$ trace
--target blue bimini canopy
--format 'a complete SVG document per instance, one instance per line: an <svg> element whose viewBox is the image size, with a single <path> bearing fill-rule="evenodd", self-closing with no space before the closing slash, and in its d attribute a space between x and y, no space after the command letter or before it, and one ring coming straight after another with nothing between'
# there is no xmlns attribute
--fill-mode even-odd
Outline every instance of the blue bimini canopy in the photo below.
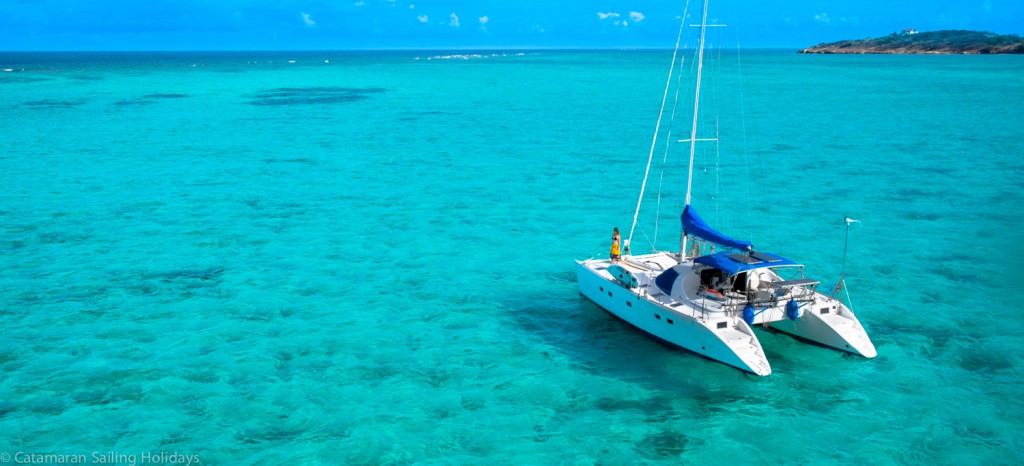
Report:
<svg viewBox="0 0 1024 466"><path fill-rule="evenodd" d="M692 235L720 245L746 251L752 249L752 243L748 241L742 241L731 238L715 230L706 223L697 213L691 205L687 205L684 209L681 217L683 229L687 235Z"/></svg>
<svg viewBox="0 0 1024 466"><path fill-rule="evenodd" d="M724 271L731 275L745 271L769 267L788 266L794 266L798 264L788 259L772 254L761 252L755 252L748 255L736 253L724 252L697 257L693 262Z"/></svg>

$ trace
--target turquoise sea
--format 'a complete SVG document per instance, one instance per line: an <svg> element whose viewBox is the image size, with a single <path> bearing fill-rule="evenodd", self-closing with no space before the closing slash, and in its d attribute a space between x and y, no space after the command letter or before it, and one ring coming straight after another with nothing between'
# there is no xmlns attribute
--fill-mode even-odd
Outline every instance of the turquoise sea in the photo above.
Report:
<svg viewBox="0 0 1024 466"><path fill-rule="evenodd" d="M1024 56L806 56L787 51L743 51L741 66L730 56L708 72L722 79L718 89L720 152L699 153L695 205L720 230L807 264L809 274L834 281L842 269L844 216L853 217L846 270L853 305L880 353L870 361L760 330L774 374L763 379L654 341L578 295L573 260L607 256L611 229L630 225L661 99L671 51L540 51L514 52L0 53L0 461L75 454L114 465L193 455L204 464L1024 464L1024 309L1019 298L1024 218ZM678 243L681 182L665 175L657 244L668 250ZM634 252L645 252L655 227L647 223L634 238Z"/></svg>

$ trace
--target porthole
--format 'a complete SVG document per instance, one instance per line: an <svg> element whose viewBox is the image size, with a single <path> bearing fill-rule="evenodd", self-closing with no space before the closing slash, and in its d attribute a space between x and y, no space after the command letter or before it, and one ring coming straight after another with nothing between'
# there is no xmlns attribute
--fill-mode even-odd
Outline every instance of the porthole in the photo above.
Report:
<svg viewBox="0 0 1024 466"><path fill-rule="evenodd" d="M660 314L655 314L655 318L659 320L661 319L661 318Z"/></svg>
<svg viewBox="0 0 1024 466"><path fill-rule="evenodd" d="M632 307L632 303L628 301L627 300L627 305L628 307Z"/></svg>
<svg viewBox="0 0 1024 466"><path fill-rule="evenodd" d="M674 323L673 319L667 319L667 323L671 325L675 324Z"/></svg>

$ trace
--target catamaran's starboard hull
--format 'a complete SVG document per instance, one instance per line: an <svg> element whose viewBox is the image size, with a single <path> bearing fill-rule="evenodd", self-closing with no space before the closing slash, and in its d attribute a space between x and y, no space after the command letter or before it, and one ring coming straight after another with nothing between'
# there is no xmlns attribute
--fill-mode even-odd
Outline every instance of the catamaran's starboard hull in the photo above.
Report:
<svg viewBox="0 0 1024 466"><path fill-rule="evenodd" d="M860 322L853 313L844 305L834 300L829 300L822 295L816 304L804 311L799 319L793 320L788 319L776 321L770 324L772 328L819 344L855 354L868 358L873 358L877 356L877 351Z"/></svg>
<svg viewBox="0 0 1024 466"><path fill-rule="evenodd" d="M685 305L679 305L677 310L651 301L642 294L627 288L607 274L608 261L577 261L577 279L581 294L610 313L639 329L659 339L701 355L758 375L771 375L771 368L755 335L747 324L734 316L699 316L697 311Z"/></svg>

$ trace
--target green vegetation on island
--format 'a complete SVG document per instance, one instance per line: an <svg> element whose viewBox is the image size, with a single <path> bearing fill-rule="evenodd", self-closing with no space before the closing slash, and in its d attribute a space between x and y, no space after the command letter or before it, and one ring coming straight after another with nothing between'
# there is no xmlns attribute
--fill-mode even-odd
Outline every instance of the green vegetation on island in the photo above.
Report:
<svg viewBox="0 0 1024 466"><path fill-rule="evenodd" d="M822 44L801 50L797 53L842 54L1024 54L1024 38L1017 35L1002 35L982 31L948 30L925 32L918 32L912 29L907 29L902 32L882 37L857 40L848 40Z"/></svg>

